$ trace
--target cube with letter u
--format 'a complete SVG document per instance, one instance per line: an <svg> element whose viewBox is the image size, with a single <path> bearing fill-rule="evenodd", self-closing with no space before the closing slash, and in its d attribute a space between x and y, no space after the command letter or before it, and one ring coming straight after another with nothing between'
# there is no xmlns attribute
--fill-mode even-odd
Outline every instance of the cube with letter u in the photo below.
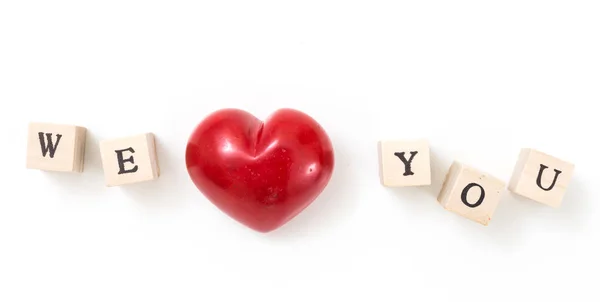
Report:
<svg viewBox="0 0 600 302"><path fill-rule="evenodd" d="M521 151L508 186L508 190L514 193L543 204L556 208L560 207L564 196L573 174L574 168L574 164L560 159L540 151L529 148L524 148Z"/></svg>

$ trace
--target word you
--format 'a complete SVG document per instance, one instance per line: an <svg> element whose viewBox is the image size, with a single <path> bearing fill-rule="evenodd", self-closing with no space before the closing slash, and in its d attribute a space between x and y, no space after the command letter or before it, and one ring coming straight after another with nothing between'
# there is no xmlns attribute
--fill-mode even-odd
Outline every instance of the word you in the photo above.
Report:
<svg viewBox="0 0 600 302"><path fill-rule="evenodd" d="M488 225L500 201L506 184L501 180L462 163L456 161L450 166L437 199L445 209L484 225ZM565 192L573 173L574 165L534 149L524 148L520 153L508 186L508 190L535 201L557 208L561 205ZM428 141L423 140L409 141L389 140L378 142L378 148L380 179L383 186L390 187L422 186L431 185L430 156Z"/></svg>

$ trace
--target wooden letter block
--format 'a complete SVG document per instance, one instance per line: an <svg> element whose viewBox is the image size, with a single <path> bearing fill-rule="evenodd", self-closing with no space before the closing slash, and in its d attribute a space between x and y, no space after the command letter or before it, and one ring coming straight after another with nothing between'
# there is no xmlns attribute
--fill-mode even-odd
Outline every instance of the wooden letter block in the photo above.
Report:
<svg viewBox="0 0 600 302"><path fill-rule="evenodd" d="M100 144L100 149L105 178L106 185L110 187L153 180L159 177L159 169L155 146L154 134L149 133L134 136L102 141Z"/></svg>
<svg viewBox="0 0 600 302"><path fill-rule="evenodd" d="M86 128L73 125L66 125L46 123L29 123L27 150L26 167L30 169L36 169L48 171L71 172L83 172L86 135Z"/></svg>
<svg viewBox="0 0 600 302"><path fill-rule="evenodd" d="M483 225L488 225L500 201L502 193L506 184L502 181L463 164L455 161L451 166L438 196L438 202L446 209Z"/></svg>
<svg viewBox="0 0 600 302"><path fill-rule="evenodd" d="M422 186L431 184L431 179L430 156L429 145L426 140L406 141L393 140L391 141L380 141L378 144L378 152L380 181L382 185L389 187Z"/></svg>
<svg viewBox="0 0 600 302"><path fill-rule="evenodd" d="M550 206L556 208L560 206L567 187L571 179L574 169L574 165L536 150L532 149L522 149L509 184L508 189L512 192L533 200Z"/></svg>

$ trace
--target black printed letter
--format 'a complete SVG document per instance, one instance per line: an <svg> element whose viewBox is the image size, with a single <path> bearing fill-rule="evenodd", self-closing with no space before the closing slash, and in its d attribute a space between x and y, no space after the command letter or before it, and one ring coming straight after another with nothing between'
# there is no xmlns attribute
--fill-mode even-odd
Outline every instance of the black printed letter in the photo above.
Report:
<svg viewBox="0 0 600 302"><path fill-rule="evenodd" d="M405 176L414 175L414 174L411 170L411 164L415 156L418 152L419 151L414 151L410 152L411 155L408 161L405 157L405 152L395 152L394 155L396 156L404 163L405 167L405 171L403 175Z"/></svg>
<svg viewBox="0 0 600 302"><path fill-rule="evenodd" d="M52 158L53 158L60 140L62 136L61 134L56 134L57 139L55 144L52 143L52 133L46 133L46 138L48 142L47 146L44 139L44 135L43 131L38 133L39 141L40 143L43 156L45 157L48 152L51 159Z"/></svg>
<svg viewBox="0 0 600 302"><path fill-rule="evenodd" d="M464 204L469 207L474 208L482 204L483 201L485 197L485 192L482 186L478 184L474 183L470 183L470 184L466 186L463 190L461 195L461 199ZM467 196L469 189L473 187L476 186L480 188L481 192L481 194L479 198L476 203L472 204L470 204L467 200Z"/></svg>
<svg viewBox="0 0 600 302"><path fill-rule="evenodd" d="M559 175L562 171L560 171L556 169L554 169L555 175L552 184L547 188L542 187L542 185L541 183L543 171L548 168L548 167L542 164L540 164L540 169L537 178L537 184L542 190L549 191L555 186L557 179Z"/></svg>
<svg viewBox="0 0 600 302"><path fill-rule="evenodd" d="M119 166L119 170L118 174L130 173L134 173L138 170L138 166L136 164L132 169L128 170L125 170L124 163L126 162L130 162L134 165L134 160L133 156L131 156L127 159L123 159L123 153L124 151L128 151L132 153L136 153L132 147L128 147L130 148L119 150L114 150L117 154L118 162Z"/></svg>

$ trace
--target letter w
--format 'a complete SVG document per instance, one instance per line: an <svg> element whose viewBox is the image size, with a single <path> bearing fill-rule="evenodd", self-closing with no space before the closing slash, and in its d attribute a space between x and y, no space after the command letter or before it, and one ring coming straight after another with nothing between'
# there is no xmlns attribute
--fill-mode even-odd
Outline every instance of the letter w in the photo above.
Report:
<svg viewBox="0 0 600 302"><path fill-rule="evenodd" d="M61 134L56 134L57 139L55 143L53 145L52 138L52 133L46 133L46 139L45 141L44 137L44 133L43 132L39 132L38 134L41 147L42 153L44 157L49 153L50 158L53 158L56 151L58 145L62 136ZM48 143L46 144L47 139Z"/></svg>

